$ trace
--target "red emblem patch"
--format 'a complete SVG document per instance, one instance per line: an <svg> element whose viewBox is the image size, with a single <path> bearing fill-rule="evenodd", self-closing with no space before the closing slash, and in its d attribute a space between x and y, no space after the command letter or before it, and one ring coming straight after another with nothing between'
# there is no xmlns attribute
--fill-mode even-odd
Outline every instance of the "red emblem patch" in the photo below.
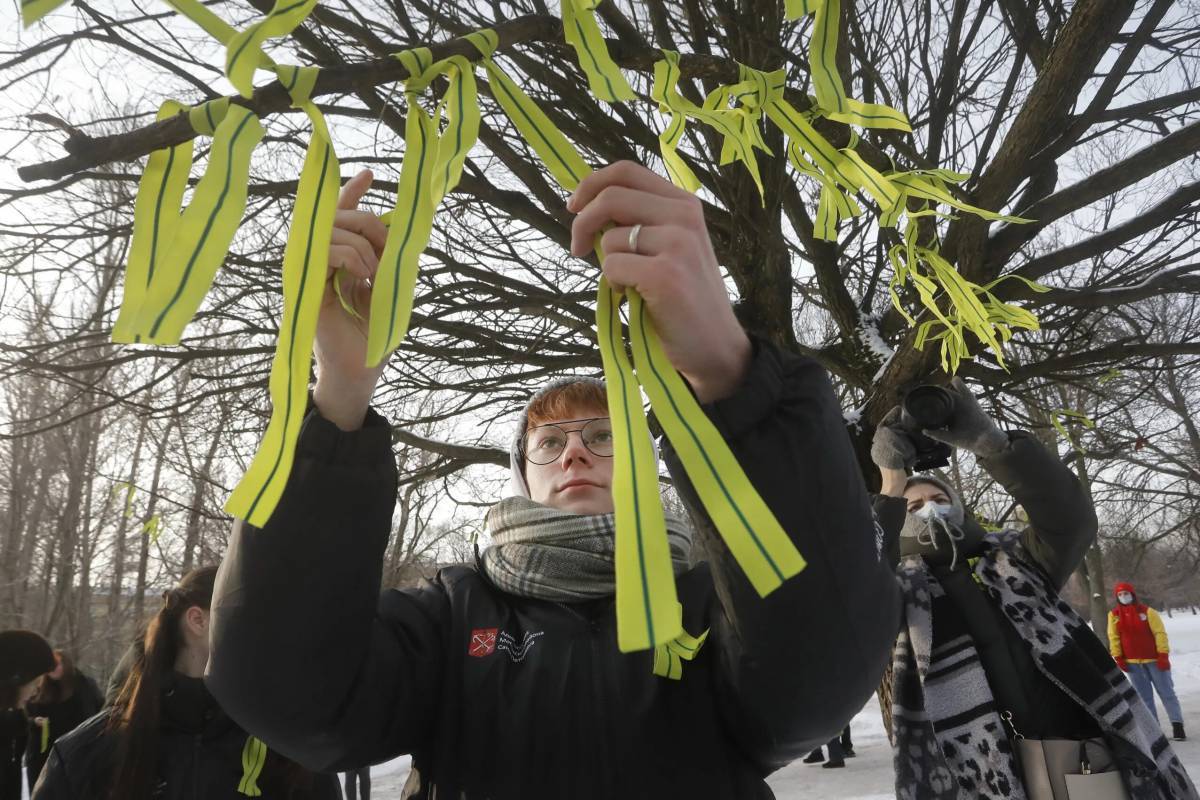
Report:
<svg viewBox="0 0 1200 800"><path fill-rule="evenodd" d="M474 657L481 658L492 654L495 650L497 638L497 628L489 628L485 629L476 629L472 631L471 638L468 649L468 655Z"/></svg>

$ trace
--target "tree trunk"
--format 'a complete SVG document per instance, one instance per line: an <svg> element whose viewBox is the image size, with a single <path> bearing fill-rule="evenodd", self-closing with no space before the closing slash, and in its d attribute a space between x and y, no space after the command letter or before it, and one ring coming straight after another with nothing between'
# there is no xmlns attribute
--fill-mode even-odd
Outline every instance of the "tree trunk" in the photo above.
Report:
<svg viewBox="0 0 1200 800"><path fill-rule="evenodd" d="M139 421L137 438L132 455L126 486L120 487L121 505L118 515L117 530L114 546L114 556L107 608L107 623L105 657L106 668L111 668L124 650L126 637L121 634L125 627L122 601L123 579L126 566L128 523L133 513L132 501L141 460L141 454L149 428L149 416L143 416ZM146 396L147 406L150 399L149 389Z"/></svg>
<svg viewBox="0 0 1200 800"><path fill-rule="evenodd" d="M1107 616L1109 611L1106 599L1106 584L1104 572L1102 552L1098 538L1087 551L1084 561L1077 570L1077 574L1082 574L1088 594L1090 620L1094 631L1101 641L1107 642ZM1077 474L1090 502L1093 502L1090 476L1085 459L1081 456L1075 459Z"/></svg>
<svg viewBox="0 0 1200 800"><path fill-rule="evenodd" d="M200 526L202 521L205 492L208 484L212 482L211 472L217 451L223 442L220 433L224 430L230 414L230 406L223 403L220 419L213 435L202 466L194 475L191 500L185 538L185 546L182 573L186 574L193 566L195 552L200 538Z"/></svg>
<svg viewBox="0 0 1200 800"><path fill-rule="evenodd" d="M165 458L172 431L176 423L174 419L165 427L156 452L154 469L146 512L139 527L140 546L134 602L134 624L139 627L145 619L145 597L147 586L147 573L151 538L151 527L157 525L156 514L158 495Z"/></svg>

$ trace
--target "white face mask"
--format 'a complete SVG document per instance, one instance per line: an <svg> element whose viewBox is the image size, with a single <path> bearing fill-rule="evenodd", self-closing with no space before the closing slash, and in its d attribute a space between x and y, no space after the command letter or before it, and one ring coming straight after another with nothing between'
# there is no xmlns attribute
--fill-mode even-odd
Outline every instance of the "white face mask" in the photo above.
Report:
<svg viewBox="0 0 1200 800"><path fill-rule="evenodd" d="M1123 605L1127 605L1133 602L1133 596L1131 593L1122 591L1118 593L1117 597L1119 602Z"/></svg>
<svg viewBox="0 0 1200 800"><path fill-rule="evenodd" d="M942 520L949 519L953 512L953 505L944 503L927 502L919 509L912 514L922 519L929 520L936 517Z"/></svg>

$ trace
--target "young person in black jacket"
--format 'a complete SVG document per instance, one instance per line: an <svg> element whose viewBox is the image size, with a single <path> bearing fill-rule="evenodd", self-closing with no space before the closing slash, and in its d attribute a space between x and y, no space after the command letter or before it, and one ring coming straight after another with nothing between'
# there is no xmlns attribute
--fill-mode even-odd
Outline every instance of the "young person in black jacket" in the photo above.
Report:
<svg viewBox="0 0 1200 800"><path fill-rule="evenodd" d="M882 556L868 500L828 375L816 363L747 337L735 319L696 198L627 161L601 169L584 180L566 207L574 214L573 253L583 256L603 229L604 272L615 285L636 288L644 298L669 355L809 565L764 600L721 546L710 547L710 562L688 566L688 526L670 523L684 629L707 639L676 680L654 674L652 652L619 653L613 608L611 453L603 394L593 381L562 381L536 396L514 437L513 495L491 509L487 521L495 543L475 564L447 568L416 589L378 593L398 481L387 421L368 408L380 370L363 369L365 337L328 290L317 334L317 381L288 487L265 528L237 523L217 585L209 685L231 715L274 748L313 768L344 771L411 752L415 767L404 797L509 800L539 798L768 798L765 776L835 735L869 698L882 673L900 614L894 575ZM369 279L387 233L373 215L354 210L371 177L362 172L344 187L330 264L358 276L357 285L344 290L364 315L369 307ZM664 458L698 525L709 525L668 441ZM832 685L819 665L828 653L838 653L839 680Z"/></svg>
<svg viewBox="0 0 1200 800"><path fill-rule="evenodd" d="M23 789L22 760L29 734L29 722L25 707L35 694L40 677L54 668L55 660L51 647L39 634L25 630L7 630L0 633L0 800L21 800Z"/></svg>
<svg viewBox="0 0 1200 800"><path fill-rule="evenodd" d="M204 686L202 676L209 653L208 638L211 600L216 567L194 569L173 589L164 593L163 606L149 624L116 703L55 742L32 794L33 800L218 800L260 796L266 800L337 800L340 796L335 775L313 775L267 749L261 741L249 736L225 715Z"/></svg>
<svg viewBox="0 0 1200 800"><path fill-rule="evenodd" d="M61 651L55 650L54 655L56 667L40 679L36 693L26 709L31 725L25 756L27 780L31 791L49 754L52 743L98 712L103 704L103 697L95 680L77 668L72 660Z"/></svg>
<svg viewBox="0 0 1200 800"><path fill-rule="evenodd" d="M984 531L946 482L931 474L906 475L918 455L910 436L898 425L898 408L877 429L871 453L882 474L882 494L874 501L904 591L905 617L893 654L892 719L897 796L917 800L1047 797L1037 786L1065 798L1065 773L1037 768L1038 758L1021 748L1046 740L1066 740L1073 774L1081 762L1077 742L1083 742L1094 773L1116 771L1130 796L1139 800L1197 800L1195 788L1158 727L1090 628L1058 594L1094 540L1098 521L1090 498L1069 468L1025 431L1001 431L981 408L964 383L956 377L951 386L956 404L953 416L946 428L924 431L930 437L974 454L982 467L1025 509L1031 523L1023 530Z"/></svg>

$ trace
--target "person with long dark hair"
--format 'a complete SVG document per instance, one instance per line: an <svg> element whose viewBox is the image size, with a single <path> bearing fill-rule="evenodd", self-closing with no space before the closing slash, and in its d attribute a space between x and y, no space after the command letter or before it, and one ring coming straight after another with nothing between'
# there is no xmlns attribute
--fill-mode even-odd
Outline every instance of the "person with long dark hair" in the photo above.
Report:
<svg viewBox="0 0 1200 800"><path fill-rule="evenodd" d="M0 632L0 800L20 800L22 793L22 758L28 735L28 719L24 708L34 694L40 676L54 669L55 663L52 648L42 637L32 631L9 630Z"/></svg>
<svg viewBox="0 0 1200 800"><path fill-rule="evenodd" d="M267 800L334 800L340 796L335 776L310 773L273 752L224 714L202 682L209 653L209 617L216 567L193 570L163 596L163 606L150 621L115 703L54 743L31 797L37 800L218 800L222 798L261 797Z"/></svg>
<svg viewBox="0 0 1200 800"><path fill-rule="evenodd" d="M55 741L94 715L101 709L103 698L95 680L78 668L70 657L56 649L53 653L56 667L39 679L35 694L26 707L26 713L30 721L29 735L25 753L25 761L27 780L31 791L49 755L50 748Z"/></svg>

